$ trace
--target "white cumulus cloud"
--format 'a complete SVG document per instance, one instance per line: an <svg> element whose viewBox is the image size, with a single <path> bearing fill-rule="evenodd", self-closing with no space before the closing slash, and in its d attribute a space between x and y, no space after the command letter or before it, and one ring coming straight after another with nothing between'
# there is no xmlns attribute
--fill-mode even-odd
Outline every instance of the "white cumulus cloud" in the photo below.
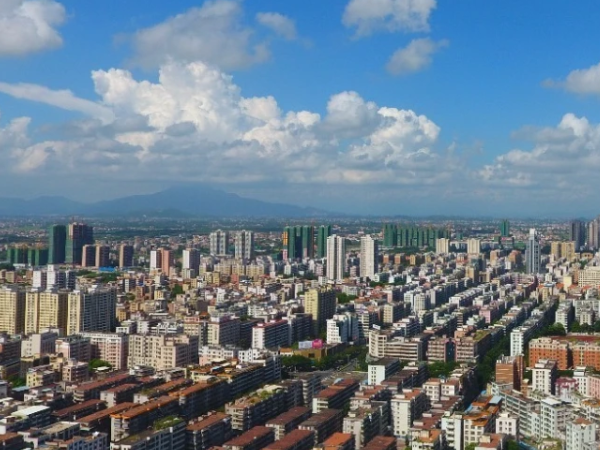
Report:
<svg viewBox="0 0 600 450"><path fill-rule="evenodd" d="M243 68L266 61L270 55L266 44L255 40L253 30L242 23L243 12L240 2L233 0L214 0L205 2L201 7L193 8L183 13L169 18L161 23L138 31L129 37L134 53L133 62L147 68L157 67L171 60L186 62L201 61L215 65L226 70Z"/></svg>
<svg viewBox="0 0 600 450"><path fill-rule="evenodd" d="M58 29L66 20L65 8L55 0L0 0L0 56L19 56L57 48L63 45L63 41Z"/></svg>
<svg viewBox="0 0 600 450"><path fill-rule="evenodd" d="M386 66L387 71L394 75L399 75L417 72L423 70L431 65L433 54L442 48L448 45L448 40L434 41L428 38L413 39L406 47L397 50L391 57Z"/></svg>
<svg viewBox="0 0 600 450"><path fill-rule="evenodd" d="M115 118L111 109L95 102L77 97L69 90L52 90L44 86L32 84L22 83L12 84L0 82L0 92L10 95L16 98L25 99L44 103L68 110L81 112L92 117L96 117L106 123L110 122Z"/></svg>
<svg viewBox="0 0 600 450"><path fill-rule="evenodd" d="M244 97L231 76L212 66L201 62L186 63L170 62L161 66L157 82L136 79L131 72L119 69L92 72L92 78L100 101L82 105L99 105L110 110L115 120L108 124L89 120L64 127L72 133L63 140L34 141L26 135L26 122L15 122L1 131L0 137L12 158L14 171L36 173L42 171L59 175L67 171L89 177L97 165L106 180L151 177L173 182L200 180L219 183L261 182L266 183L340 184L369 183L409 184L430 183L441 178L440 164L451 168L451 161L434 151L440 129L432 120L411 110L380 106L364 99L356 92L344 92L330 96L324 116L312 111L283 111L273 97ZM70 108L74 99L66 95L69 102L54 101L55 106ZM24 137L15 140L15 131ZM129 170L134 163L136 171Z"/></svg>
<svg viewBox="0 0 600 450"><path fill-rule="evenodd" d="M587 95L600 95L600 63L585 69L580 69L574 70L567 75L566 79L562 81L548 80L544 80L544 85L548 87L555 87L562 88L570 92Z"/></svg>
<svg viewBox="0 0 600 450"><path fill-rule="evenodd" d="M345 9L343 16L343 24L347 27L355 27L357 36L366 36L378 31L398 32L418 32L429 31L429 23L430 15L437 5L436 0L350 0Z"/></svg>
<svg viewBox="0 0 600 450"><path fill-rule="evenodd" d="M256 15L257 22L270 29L277 34L287 40L294 40L298 38L297 33L296 26L293 20L281 14L272 12L263 12Z"/></svg>
<svg viewBox="0 0 600 450"><path fill-rule="evenodd" d="M495 158L492 164L486 165L477 171L476 178L486 186L508 190L512 196L516 194L513 188L526 189L529 196L538 196L543 199L568 200L572 201L580 197L585 197L593 194L594 185L587 180L593 180L600 169L600 124L591 124L587 118L567 113L555 127L545 127L541 128L527 127L514 134L514 137L531 141L534 146L530 149L515 148Z"/></svg>

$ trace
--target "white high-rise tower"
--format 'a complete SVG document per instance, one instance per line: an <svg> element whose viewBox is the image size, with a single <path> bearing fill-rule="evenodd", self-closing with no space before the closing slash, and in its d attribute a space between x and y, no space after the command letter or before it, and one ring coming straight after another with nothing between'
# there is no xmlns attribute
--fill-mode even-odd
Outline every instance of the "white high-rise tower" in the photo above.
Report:
<svg viewBox="0 0 600 450"><path fill-rule="evenodd" d="M210 246L210 254L217 256L227 256L228 252L229 232L218 230L209 234L209 238Z"/></svg>
<svg viewBox="0 0 600 450"><path fill-rule="evenodd" d="M377 272L377 254L378 248L377 241L369 235L361 236L360 245L360 276L364 278L365 277L372 279Z"/></svg>
<svg viewBox="0 0 600 450"><path fill-rule="evenodd" d="M333 235L327 238L327 269L326 273L329 280L337 281L338 280L343 280L344 276L346 261L346 242L344 237Z"/></svg>
<svg viewBox="0 0 600 450"><path fill-rule="evenodd" d="M238 259L251 260L254 255L254 233L250 231L243 230L236 233L234 240L235 248L235 258Z"/></svg>
<svg viewBox="0 0 600 450"><path fill-rule="evenodd" d="M540 273L541 266L540 245L539 235L535 229L530 229L529 235L527 241L525 254L526 262L526 270L528 274L536 274Z"/></svg>

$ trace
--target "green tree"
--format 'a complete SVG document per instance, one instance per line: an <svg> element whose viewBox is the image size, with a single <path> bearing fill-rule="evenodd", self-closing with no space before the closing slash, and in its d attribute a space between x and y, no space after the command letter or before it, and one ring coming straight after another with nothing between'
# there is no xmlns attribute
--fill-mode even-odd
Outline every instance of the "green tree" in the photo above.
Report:
<svg viewBox="0 0 600 450"><path fill-rule="evenodd" d="M10 377L9 376L8 380L13 388L25 386L27 381L23 378L22 378L17 375L14 375Z"/></svg>
<svg viewBox="0 0 600 450"><path fill-rule="evenodd" d="M285 370L290 371L298 371L302 372L311 370L313 364L311 359L300 355L295 355L291 356L284 356L282 359L282 365Z"/></svg>
<svg viewBox="0 0 600 450"><path fill-rule="evenodd" d="M346 304L356 299L358 297L357 296L345 294L346 293L339 293L336 295L338 304Z"/></svg>
<svg viewBox="0 0 600 450"><path fill-rule="evenodd" d="M180 284L176 284L172 289L170 295L171 299L175 299L177 295L185 293L184 292L183 288Z"/></svg>
<svg viewBox="0 0 600 450"><path fill-rule="evenodd" d="M549 326L543 331L542 335L545 336L566 336L566 331L563 325L559 323L556 323Z"/></svg>
<svg viewBox="0 0 600 450"><path fill-rule="evenodd" d="M445 362L439 361L435 361L437 362L429 363L428 368L430 377L434 378L438 378L442 376L448 377L453 370L458 366L458 363L454 361Z"/></svg>
<svg viewBox="0 0 600 450"><path fill-rule="evenodd" d="M112 370L112 365L106 361L99 359L93 359L89 361L88 366L88 367L90 371L94 371L101 367L108 367Z"/></svg>

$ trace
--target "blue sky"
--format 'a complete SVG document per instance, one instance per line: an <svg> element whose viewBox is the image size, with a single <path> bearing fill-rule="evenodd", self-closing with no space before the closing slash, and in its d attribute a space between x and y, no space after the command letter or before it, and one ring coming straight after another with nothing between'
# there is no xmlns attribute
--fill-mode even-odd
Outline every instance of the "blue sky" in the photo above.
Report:
<svg viewBox="0 0 600 450"><path fill-rule="evenodd" d="M156 191L177 183L200 182L252 197L351 212L385 214L595 215L600 208L592 181L600 169L600 45L596 2L539 1L333 0L196 1L84 2L76 0L6 0L0 7L0 149L7 164L1 170L0 184L5 196L63 195L85 201Z"/></svg>

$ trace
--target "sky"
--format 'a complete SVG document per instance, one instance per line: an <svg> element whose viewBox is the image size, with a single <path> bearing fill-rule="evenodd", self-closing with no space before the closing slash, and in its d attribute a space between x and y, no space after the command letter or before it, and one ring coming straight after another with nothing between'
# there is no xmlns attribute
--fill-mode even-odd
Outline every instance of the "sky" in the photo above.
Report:
<svg viewBox="0 0 600 450"><path fill-rule="evenodd" d="M178 184L203 183L248 197L350 213L386 215L450 214L519 217L596 216L600 211L596 182L600 169L600 33L597 1L365 0L185 0L105 1L57 0L0 0L0 196L29 198L44 195L60 195L80 201L94 201L159 191Z"/></svg>

